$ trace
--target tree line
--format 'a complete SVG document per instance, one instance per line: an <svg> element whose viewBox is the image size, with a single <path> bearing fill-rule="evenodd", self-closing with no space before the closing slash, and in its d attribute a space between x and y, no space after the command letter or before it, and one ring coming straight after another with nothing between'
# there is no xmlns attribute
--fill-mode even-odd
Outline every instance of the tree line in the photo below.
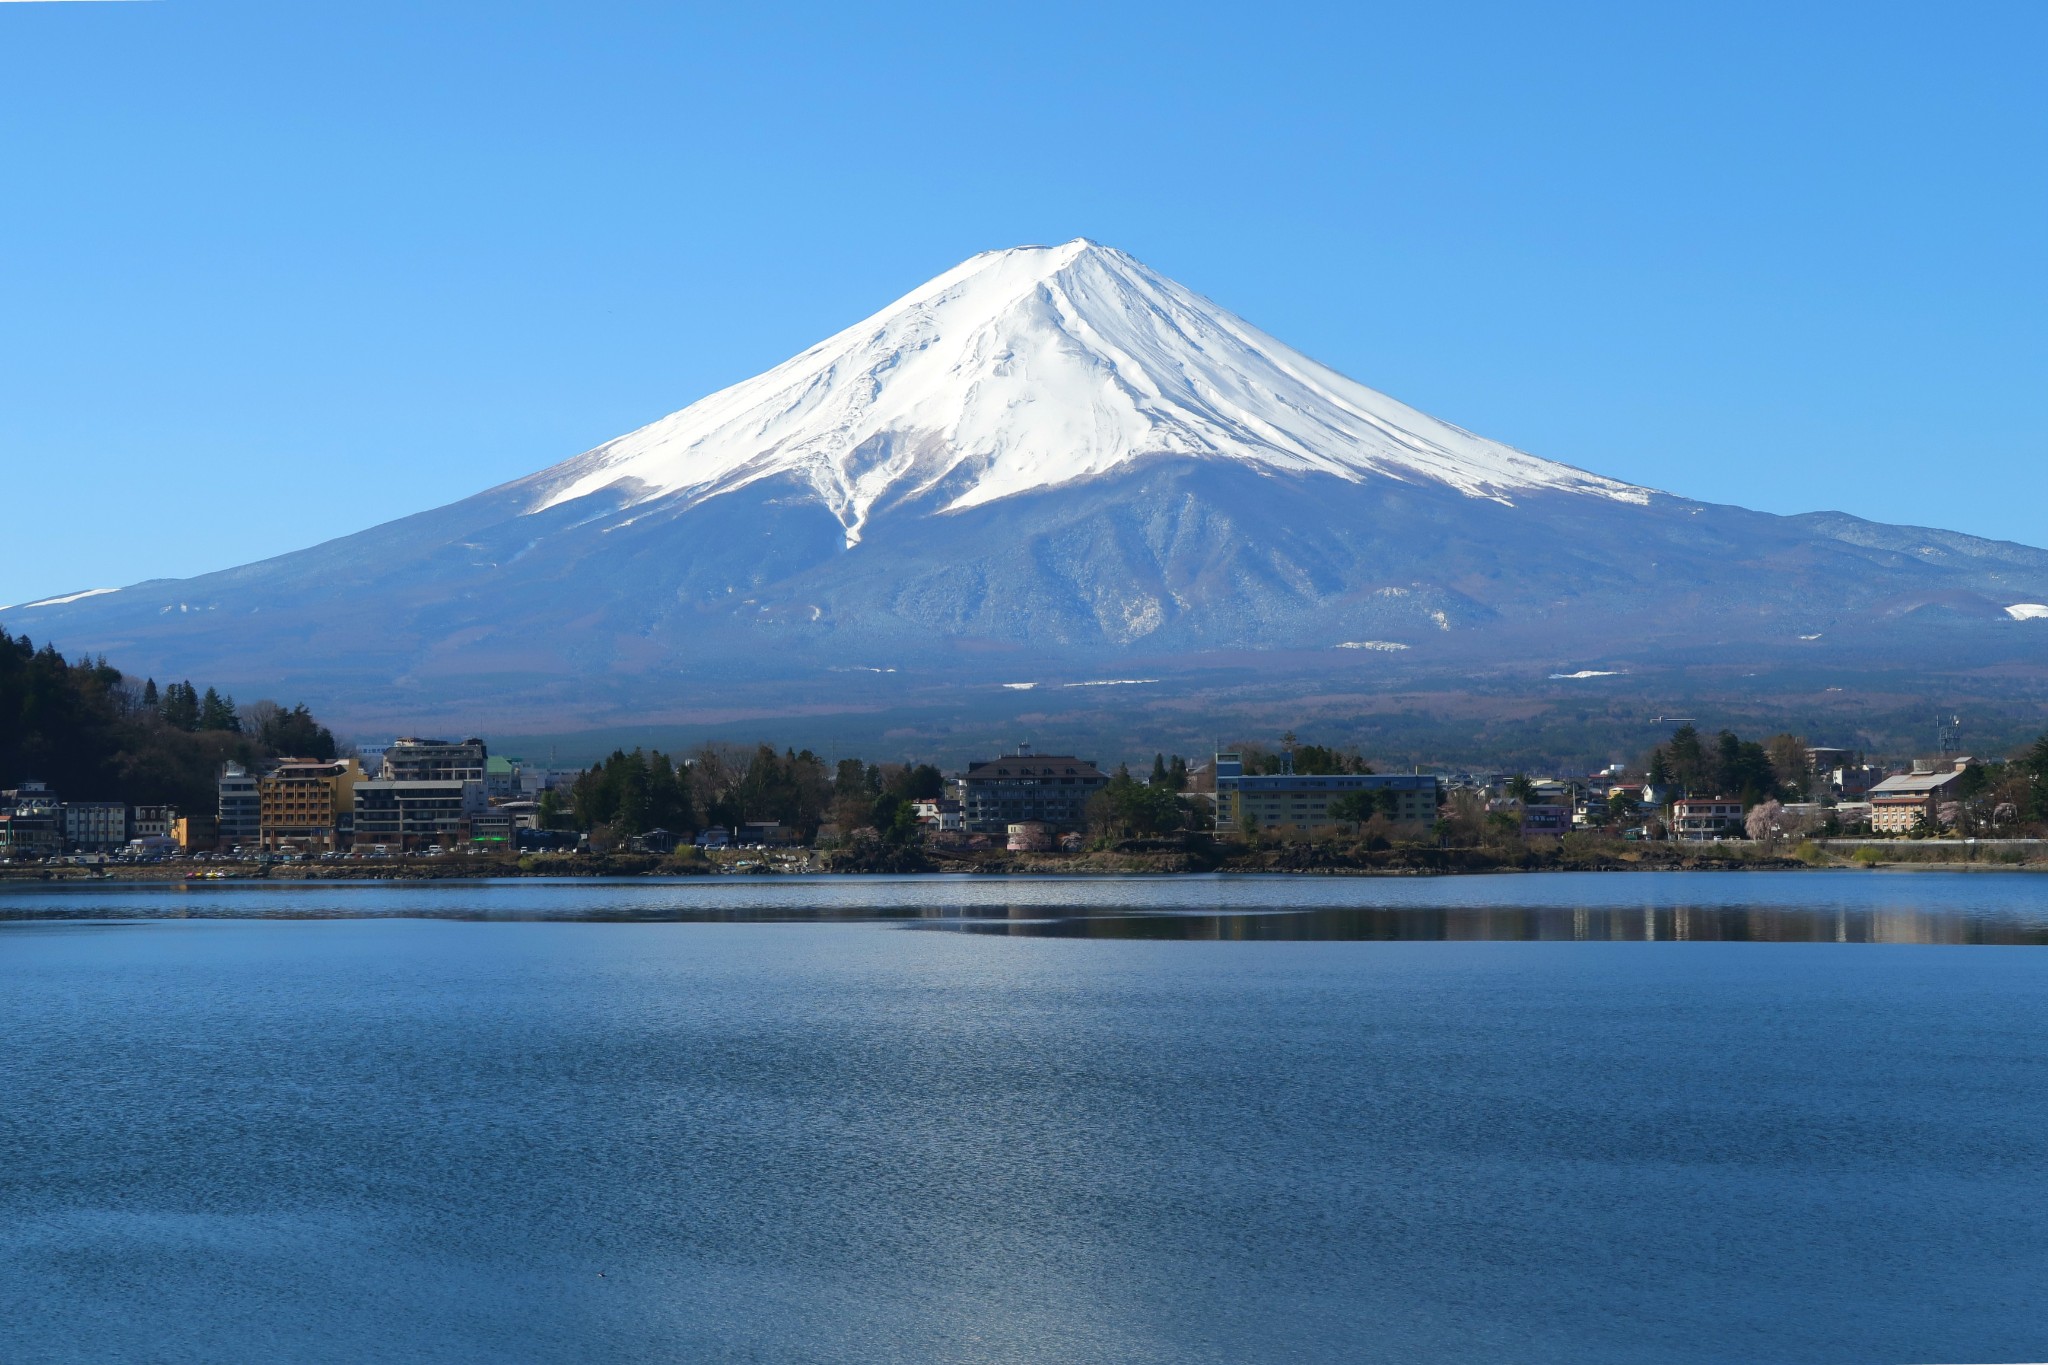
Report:
<svg viewBox="0 0 2048 1365"><path fill-rule="evenodd" d="M152 678L138 687L103 657L66 658L49 644L39 647L0 628L0 789L13 789L28 781L42 781L65 800L116 800L136 804L172 804L189 813L202 814L216 809L218 769L228 760L256 766L281 756L333 758L338 750L333 736L303 705L288 709L266 700L240 709L222 692L180 680L159 689Z"/></svg>
<svg viewBox="0 0 2048 1365"><path fill-rule="evenodd" d="M1765 742L1745 741L1731 731L1721 730L1710 744L1691 724L1680 727L1668 742L1653 749L1642 767L1650 784L1681 795L1740 798L1746 809L1811 800L1825 789L1821 774L1812 772L1806 740L1784 732ZM1958 775L1951 798L1956 807L1942 822L1971 833L1989 832L2002 823L2048 823L2048 732L2010 760L1970 760Z"/></svg>
<svg viewBox="0 0 2048 1365"><path fill-rule="evenodd" d="M1649 785L1685 796L1740 798L1747 808L1771 799L1802 800L1812 787L1806 740L1783 732L1764 742L1746 740L1724 728L1710 742L1690 723L1680 726L1666 743L1653 748L1642 767Z"/></svg>
<svg viewBox="0 0 2048 1365"><path fill-rule="evenodd" d="M810 750L799 751L758 744L751 749L707 744L682 761L656 750L618 750L583 773L570 790L566 807L550 793L542 799L543 819L619 840L661 829L684 835L709 827L736 829L748 823L774 822L810 841L828 823L845 834L870 829L886 842L909 842L919 831L912 803L942 796L944 777L933 765L912 763L873 764L851 757L831 765Z"/></svg>
<svg viewBox="0 0 2048 1365"><path fill-rule="evenodd" d="M712 826L734 829L753 822L775 822L808 842L829 825L844 839L866 834L888 845L915 842L921 834L914 803L945 796L945 776L932 764L843 758L831 764L809 750L777 749L765 743L750 748L706 744L682 759L651 749L617 750L584 772L563 797L544 792L539 813L546 824L591 832L601 842L620 841L661 829L684 836ZM1188 827L1191 811L1182 796L1190 772L1185 757L1156 755L1150 781L1140 781L1121 765L1088 807L1089 826L1106 837L1128 838L1164 834Z"/></svg>

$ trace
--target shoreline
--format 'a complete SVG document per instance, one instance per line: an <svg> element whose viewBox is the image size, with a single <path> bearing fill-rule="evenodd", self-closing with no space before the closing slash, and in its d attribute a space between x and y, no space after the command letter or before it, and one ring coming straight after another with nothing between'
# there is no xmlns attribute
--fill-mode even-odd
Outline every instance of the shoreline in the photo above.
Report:
<svg viewBox="0 0 2048 1365"><path fill-rule="evenodd" d="M1708 854L1661 847L1653 852L1404 848L1372 852L1307 845L1291 845L1262 850L1103 851L1073 854L987 853L934 857L921 850L875 850L868 856L763 853L754 857L646 854L485 856L271 864L0 867L0 885L107 884L138 885L281 885L526 880L558 881L859 876L1015 878L1102 878L1222 875L1396 878L1546 873L1910 871L2048 873L2048 860L1864 857L1865 844L1848 856L1811 849L1804 855L1746 850Z"/></svg>

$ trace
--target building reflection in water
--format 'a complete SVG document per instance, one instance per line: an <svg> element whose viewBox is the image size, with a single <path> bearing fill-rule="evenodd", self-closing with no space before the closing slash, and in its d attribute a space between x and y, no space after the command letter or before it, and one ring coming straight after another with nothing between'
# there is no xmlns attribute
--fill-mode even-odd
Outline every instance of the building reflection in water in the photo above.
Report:
<svg viewBox="0 0 2048 1365"><path fill-rule="evenodd" d="M1853 909L1839 906L1804 910L1773 906L1511 907L1393 907L1269 909L1252 912L1194 909L1168 911L1081 909L1063 912L1039 903L918 910L911 918L926 927L1030 937L1197 941L1405 941L1709 942L2002 945L2048 944L2048 920L1907 908Z"/></svg>

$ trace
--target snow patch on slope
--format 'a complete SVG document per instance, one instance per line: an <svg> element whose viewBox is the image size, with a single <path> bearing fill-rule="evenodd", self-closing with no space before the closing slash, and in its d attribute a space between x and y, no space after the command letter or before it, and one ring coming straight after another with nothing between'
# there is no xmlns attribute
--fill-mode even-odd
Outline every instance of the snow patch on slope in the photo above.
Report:
<svg viewBox="0 0 2048 1365"><path fill-rule="evenodd" d="M120 592L119 588L97 588L76 593L12 606L0 607L0 610L23 610L67 604L95 597Z"/></svg>
<svg viewBox="0 0 2048 1365"><path fill-rule="evenodd" d="M2022 603L2006 606L2005 611L2012 619L2021 620L2048 619L2048 604Z"/></svg>
<svg viewBox="0 0 2048 1365"><path fill-rule="evenodd" d="M877 505L936 491L948 512L1086 479L1152 456L1235 460L1272 472L1431 481L1502 504L1529 490L1556 490L1642 504L1650 491L1531 456L1430 417L1319 364L1116 250L1080 239L1055 247L1022 247L975 256L867 319L766 372L532 478L533 514L609 488L626 494L630 506L676 495L688 506L774 476L792 475L813 489L856 545Z"/></svg>

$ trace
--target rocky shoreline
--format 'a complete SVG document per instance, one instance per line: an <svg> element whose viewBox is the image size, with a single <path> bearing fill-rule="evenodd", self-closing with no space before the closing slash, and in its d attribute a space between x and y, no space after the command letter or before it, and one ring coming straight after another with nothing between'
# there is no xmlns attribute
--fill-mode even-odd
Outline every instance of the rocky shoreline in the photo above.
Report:
<svg viewBox="0 0 2048 1365"><path fill-rule="evenodd" d="M1810 844L1774 851L1733 844L1690 846L1567 839L1523 846L1467 848L1403 845L1374 849L1353 844L1283 844L1254 847L1234 843L1147 841L1076 853L1024 853L875 846L834 851L784 850L704 853L693 849L666 856L627 853L495 855L274 864L171 864L95 867L43 866L0 867L0 882L233 882L431 881L512 878L589 878L824 875L1121 876L1228 873L1351 876L1426 876L1534 872L1727 871L1869 868L1940 870L2048 870L2048 862L1994 853L1958 860L1950 849L1917 849L1911 844L1869 844L1847 853Z"/></svg>

